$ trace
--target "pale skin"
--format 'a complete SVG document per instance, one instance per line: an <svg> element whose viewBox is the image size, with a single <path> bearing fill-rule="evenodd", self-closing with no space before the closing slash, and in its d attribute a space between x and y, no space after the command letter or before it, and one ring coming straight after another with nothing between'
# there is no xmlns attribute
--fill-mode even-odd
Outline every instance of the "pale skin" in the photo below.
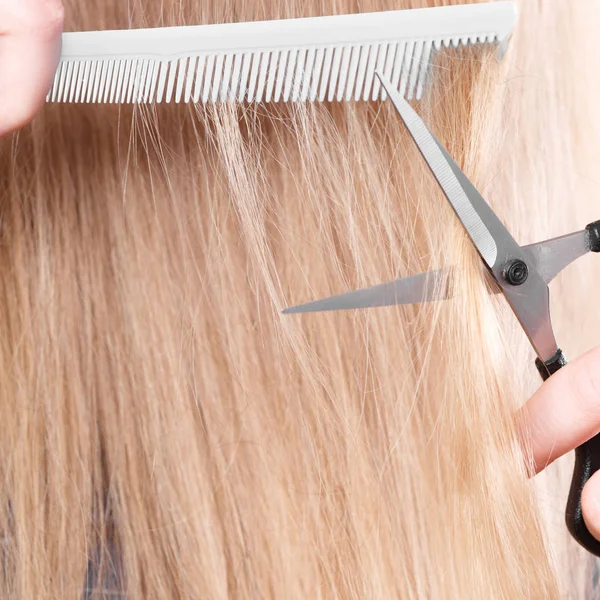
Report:
<svg viewBox="0 0 600 600"><path fill-rule="evenodd" d="M28 123L40 109L51 86L59 58L64 12L61 0L0 0L0 136L16 130ZM531 448L534 462L532 476L542 471L550 464L600 432L600 346L575 360L544 383L517 414L517 422L522 433L523 444ZM584 488L582 503L584 518L591 533L600 540L600 472L596 472Z"/></svg>

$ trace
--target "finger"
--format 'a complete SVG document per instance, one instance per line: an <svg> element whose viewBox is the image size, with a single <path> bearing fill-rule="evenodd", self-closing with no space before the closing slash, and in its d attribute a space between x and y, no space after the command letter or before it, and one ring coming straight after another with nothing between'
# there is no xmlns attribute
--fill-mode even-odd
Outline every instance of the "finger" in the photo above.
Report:
<svg viewBox="0 0 600 600"><path fill-rule="evenodd" d="M600 470L590 478L584 487L582 492L581 501L582 510L584 521L588 529L594 538L600 540Z"/></svg>
<svg viewBox="0 0 600 600"><path fill-rule="evenodd" d="M529 466L531 474L537 474L555 460L579 446L600 432L600 347L585 354L561 369L546 381L519 412L517 416L517 421L523 445L531 452L533 464Z"/></svg>
<svg viewBox="0 0 600 600"><path fill-rule="evenodd" d="M44 101L51 86L59 59L61 36L63 21L63 10L61 0L0 0L0 135L18 128L31 120Z"/></svg>

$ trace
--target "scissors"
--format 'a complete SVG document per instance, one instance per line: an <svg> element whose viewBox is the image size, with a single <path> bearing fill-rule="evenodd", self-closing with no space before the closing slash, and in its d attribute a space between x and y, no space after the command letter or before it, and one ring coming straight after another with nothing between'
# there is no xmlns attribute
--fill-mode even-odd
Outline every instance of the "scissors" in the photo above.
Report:
<svg viewBox="0 0 600 600"><path fill-rule="evenodd" d="M557 343L551 322L549 284L563 269L588 252L600 252L600 221L588 225L584 230L528 246L520 246L514 239L481 195L418 115L384 75L377 70L378 77L417 146L498 287L495 293L503 293L537 354L536 366L544 382L568 363ZM445 298L449 292L440 292L444 271L440 270L425 273L311 302L283 310L284 314L343 310L426 302ZM581 496L584 485L600 467L600 433L576 449L574 472L566 508L566 526L576 541L592 554L600 557L600 542L591 535L583 519L581 504Z"/></svg>

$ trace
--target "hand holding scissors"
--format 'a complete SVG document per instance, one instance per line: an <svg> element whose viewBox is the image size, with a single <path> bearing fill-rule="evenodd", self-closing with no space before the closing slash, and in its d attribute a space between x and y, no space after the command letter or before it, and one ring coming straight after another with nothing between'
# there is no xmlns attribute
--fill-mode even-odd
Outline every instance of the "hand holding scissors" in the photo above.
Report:
<svg viewBox="0 0 600 600"><path fill-rule="evenodd" d="M566 452L569 441L577 443L575 468L566 511L567 527L575 539L591 553L600 556L600 542L589 531L582 512L582 493L587 482L600 468L600 414L594 419L582 419L581 397L569 406L569 397L564 393L573 390L573 376L587 377L589 384L584 396L598 393L596 401L600 409L600 379L585 373L587 360L600 358L597 352L581 359L557 376L568 363L556 341L551 321L548 284L567 266L588 252L600 252L600 221L588 225L585 229L562 237L523 247L517 243L467 177L413 109L384 76L378 72L378 76L433 174L497 285L496 292L503 293L525 332L537 355L536 365L544 382L550 379L530 401L521 414L526 419L543 418L544 409L558 409L566 421L553 420L547 413L545 426L548 435L555 435L553 451L542 437L536 442L548 453L548 459L557 457L556 449ZM289 313L352 309L417 303L440 299L438 283L445 274L441 271L433 271L301 305L284 311ZM538 462L544 453L538 452ZM600 519L600 509L594 513ZM536 461L536 470L541 470L540 466ZM593 500L586 491L586 499Z"/></svg>

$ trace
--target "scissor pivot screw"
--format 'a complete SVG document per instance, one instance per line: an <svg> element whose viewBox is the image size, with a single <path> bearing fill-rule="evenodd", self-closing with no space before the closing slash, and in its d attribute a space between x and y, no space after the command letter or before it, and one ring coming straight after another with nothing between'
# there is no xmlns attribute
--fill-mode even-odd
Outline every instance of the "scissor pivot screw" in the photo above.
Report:
<svg viewBox="0 0 600 600"><path fill-rule="evenodd" d="M511 262L505 267L503 275L506 281L510 284L515 286L519 286L525 283L528 279L529 271L527 264L523 261L518 259Z"/></svg>

